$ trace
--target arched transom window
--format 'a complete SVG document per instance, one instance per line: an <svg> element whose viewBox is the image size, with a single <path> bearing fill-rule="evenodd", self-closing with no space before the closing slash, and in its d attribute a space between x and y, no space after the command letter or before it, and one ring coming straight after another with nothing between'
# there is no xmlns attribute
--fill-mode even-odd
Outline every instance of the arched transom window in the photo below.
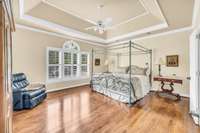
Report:
<svg viewBox="0 0 200 133"><path fill-rule="evenodd" d="M66 41L63 46L63 49L65 49L73 51L78 51L76 52L80 51L80 47L79 47L78 43L74 42L76 41L70 40L72 41Z"/></svg>
<svg viewBox="0 0 200 133"><path fill-rule="evenodd" d="M67 80L84 78L89 76L89 54L86 52L84 52L80 51L80 48L77 42L70 40L72 41L67 41L63 44L63 48L48 48L47 50L48 54L47 75L47 81L54 81L58 80L60 81Z"/></svg>

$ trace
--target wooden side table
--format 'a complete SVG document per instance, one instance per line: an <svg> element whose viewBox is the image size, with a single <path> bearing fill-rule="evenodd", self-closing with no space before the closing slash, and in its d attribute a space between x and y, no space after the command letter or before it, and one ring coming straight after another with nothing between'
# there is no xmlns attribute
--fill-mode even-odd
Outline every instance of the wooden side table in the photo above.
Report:
<svg viewBox="0 0 200 133"><path fill-rule="evenodd" d="M163 90L159 93L166 93L174 96L178 99L175 100L180 100L180 98L181 98L179 94L177 94L173 93L174 89L174 84L182 84L183 83L182 79L179 79L175 77L163 77L157 76L159 77L154 77L154 81L158 81L161 82L161 90ZM164 86L168 84L167 83L170 83L168 85L170 86L170 89L165 89Z"/></svg>

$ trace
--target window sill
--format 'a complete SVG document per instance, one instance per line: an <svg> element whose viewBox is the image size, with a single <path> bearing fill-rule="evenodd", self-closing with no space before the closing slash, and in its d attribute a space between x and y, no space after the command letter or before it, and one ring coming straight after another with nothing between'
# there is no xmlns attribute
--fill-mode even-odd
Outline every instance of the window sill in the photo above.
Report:
<svg viewBox="0 0 200 133"><path fill-rule="evenodd" d="M86 76L82 77L72 77L68 78L58 79L47 80L46 83L46 84L59 83L63 82L76 81L81 80L90 79L90 77L89 76Z"/></svg>

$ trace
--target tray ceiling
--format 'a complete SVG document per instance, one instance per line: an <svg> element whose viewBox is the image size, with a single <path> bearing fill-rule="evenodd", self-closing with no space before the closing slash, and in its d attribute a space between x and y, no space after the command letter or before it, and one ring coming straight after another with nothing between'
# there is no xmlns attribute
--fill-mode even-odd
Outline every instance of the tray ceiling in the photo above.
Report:
<svg viewBox="0 0 200 133"><path fill-rule="evenodd" d="M103 20L107 18L112 18L112 25L119 25L119 24L129 20L146 12L147 12L145 8L139 0L72 0L47 0L45 1L52 5L53 5L58 8L63 10L64 11L73 15L74 16L80 17L80 18L89 22L96 22L99 20ZM105 6L101 9L98 8L99 5L103 5Z"/></svg>
<svg viewBox="0 0 200 133"><path fill-rule="evenodd" d="M17 22L30 24L39 25L38 27L46 27L43 29L49 29L58 33L63 34L70 35L77 38L86 40L105 44L107 43L111 43L133 37L144 35L149 32L154 33L162 32L166 30L179 28L191 25L192 15L194 0L175 0L171 1L161 0L72 0L17 0L19 5L14 4L15 10L19 10L15 12ZM100 34L92 30L85 30L85 28L92 26L99 20L107 19L105 18L112 18L112 22L109 29L104 34ZM100 12L99 5L104 5ZM183 8L180 8L180 2Z"/></svg>

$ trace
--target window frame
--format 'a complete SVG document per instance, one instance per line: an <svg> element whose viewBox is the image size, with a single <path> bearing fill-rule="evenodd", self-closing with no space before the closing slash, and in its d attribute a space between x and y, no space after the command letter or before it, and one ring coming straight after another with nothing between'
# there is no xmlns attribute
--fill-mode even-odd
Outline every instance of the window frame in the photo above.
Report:
<svg viewBox="0 0 200 133"><path fill-rule="evenodd" d="M46 82L49 83L63 82L68 81L84 79L88 79L89 77L89 73L90 73L89 69L90 65L89 60L90 60L89 56L89 52L83 52L79 50L65 49L64 47L62 48L47 47L46 56ZM59 70L59 78L51 79L49 77L49 66L52 66L49 63L49 51L59 51L59 60L62 62L59 62L60 69ZM82 65L81 62L81 55L83 54L87 54L87 64L84 64L85 67L86 65L87 67L87 71L86 75L81 75L81 66L84 66ZM65 64L64 59L64 53L71 53L71 64ZM64 69L65 66L71 66L71 76L65 76ZM73 59L74 53L77 54L77 64L75 65L73 63ZM75 76L73 76L73 66L78 66L77 67L77 75ZM65 43L64 45L66 45Z"/></svg>

